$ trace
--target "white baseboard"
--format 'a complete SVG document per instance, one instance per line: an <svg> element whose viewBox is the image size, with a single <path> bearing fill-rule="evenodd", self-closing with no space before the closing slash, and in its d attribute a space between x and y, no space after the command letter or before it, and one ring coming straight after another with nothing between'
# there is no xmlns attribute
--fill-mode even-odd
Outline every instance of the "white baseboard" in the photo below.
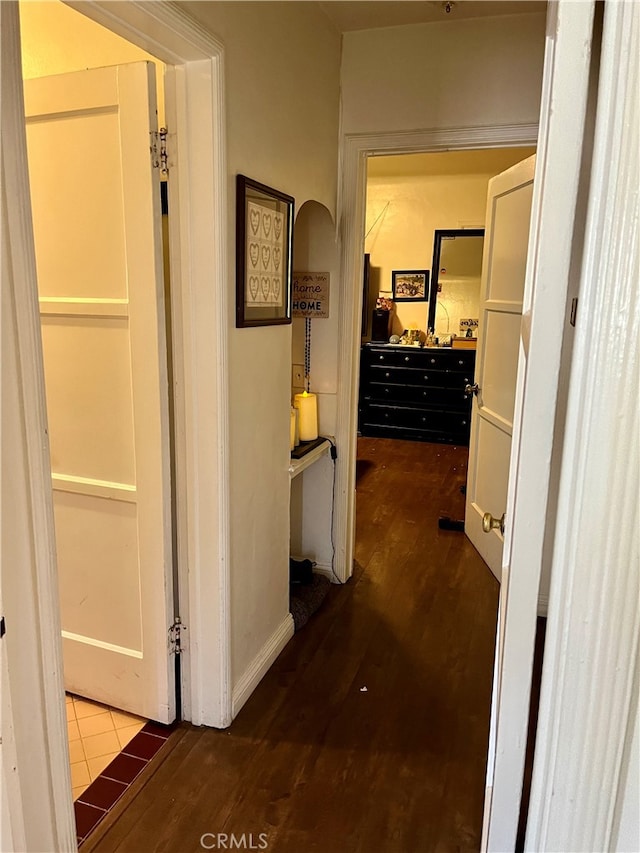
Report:
<svg viewBox="0 0 640 853"><path fill-rule="evenodd" d="M267 641L234 687L232 693L232 718L235 718L280 653L294 634L294 627L293 618L289 612L286 617Z"/></svg>

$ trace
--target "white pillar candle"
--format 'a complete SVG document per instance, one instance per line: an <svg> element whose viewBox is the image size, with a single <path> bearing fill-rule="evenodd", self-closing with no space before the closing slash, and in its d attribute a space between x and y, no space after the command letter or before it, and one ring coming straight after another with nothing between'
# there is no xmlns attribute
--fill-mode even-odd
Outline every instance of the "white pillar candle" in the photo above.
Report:
<svg viewBox="0 0 640 853"><path fill-rule="evenodd" d="M299 411L297 403L294 398L294 402L293 406L295 414L295 447L298 447L300 443L300 422Z"/></svg>
<svg viewBox="0 0 640 853"><path fill-rule="evenodd" d="M291 407L290 416L290 450L294 450L295 446L296 430L296 411L294 407Z"/></svg>
<svg viewBox="0 0 640 853"><path fill-rule="evenodd" d="M317 400L317 396L313 393L305 393L295 395L295 400L294 404L299 412L299 421L300 437L301 441L310 441L316 439L318 435Z"/></svg>

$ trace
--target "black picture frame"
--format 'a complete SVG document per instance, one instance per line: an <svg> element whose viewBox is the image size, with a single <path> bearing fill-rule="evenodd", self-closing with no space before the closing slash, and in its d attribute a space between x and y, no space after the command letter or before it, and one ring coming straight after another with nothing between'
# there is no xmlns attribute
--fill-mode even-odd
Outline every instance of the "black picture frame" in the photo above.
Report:
<svg viewBox="0 0 640 853"><path fill-rule="evenodd" d="M420 302L429 300L429 282L430 270L394 270L392 273L392 298L394 302Z"/></svg>
<svg viewBox="0 0 640 853"><path fill-rule="evenodd" d="M291 323L292 258L294 198L238 173L236 180L236 327L241 328Z"/></svg>

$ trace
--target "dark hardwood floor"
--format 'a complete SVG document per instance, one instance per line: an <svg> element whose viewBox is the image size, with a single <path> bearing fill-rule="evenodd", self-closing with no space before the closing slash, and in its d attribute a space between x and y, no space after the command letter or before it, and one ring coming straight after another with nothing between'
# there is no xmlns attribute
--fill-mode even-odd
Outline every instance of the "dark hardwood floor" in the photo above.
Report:
<svg viewBox="0 0 640 853"><path fill-rule="evenodd" d="M356 566L354 576L344 587L333 586L322 608L291 641L227 732L183 725L174 736L174 748L126 808L117 813L99 839L85 846L98 851L200 851L203 833L245 834L245 848L265 842L275 853L399 853L479 850L482 815L498 585L463 533L438 529L438 515L462 518L467 451L463 448L383 439L359 439Z"/></svg>

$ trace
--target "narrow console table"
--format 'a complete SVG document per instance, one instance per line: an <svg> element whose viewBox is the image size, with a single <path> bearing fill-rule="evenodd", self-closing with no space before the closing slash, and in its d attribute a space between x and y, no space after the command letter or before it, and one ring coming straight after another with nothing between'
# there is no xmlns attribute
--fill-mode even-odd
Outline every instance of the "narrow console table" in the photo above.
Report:
<svg viewBox="0 0 640 853"><path fill-rule="evenodd" d="M331 442L326 438L324 441L300 458L298 459L291 458L289 469L290 479L294 479L307 468L312 465L328 452L331 446Z"/></svg>

